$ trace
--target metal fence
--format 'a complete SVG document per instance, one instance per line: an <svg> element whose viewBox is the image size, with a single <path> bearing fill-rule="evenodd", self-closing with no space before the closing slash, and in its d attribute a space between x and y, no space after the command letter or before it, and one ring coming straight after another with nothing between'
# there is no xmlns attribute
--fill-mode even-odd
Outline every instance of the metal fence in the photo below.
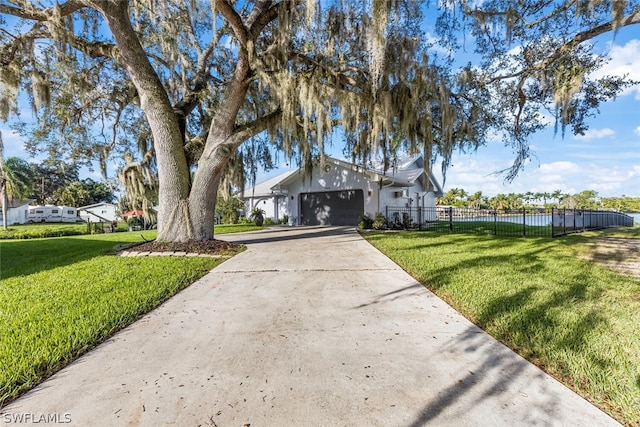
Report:
<svg viewBox="0 0 640 427"><path fill-rule="evenodd" d="M620 226L633 227L634 223L633 217L619 212L611 211L568 209L554 209L552 211L552 234L554 237L582 231L600 229L611 227Z"/></svg>
<svg viewBox="0 0 640 427"><path fill-rule="evenodd" d="M410 207L396 207L388 206L385 212L387 229L413 229L465 233L490 234L500 236L555 237L577 232L617 226L633 226L633 218L620 212L567 209L546 209L526 208L514 210L498 210L443 207L430 208Z"/></svg>

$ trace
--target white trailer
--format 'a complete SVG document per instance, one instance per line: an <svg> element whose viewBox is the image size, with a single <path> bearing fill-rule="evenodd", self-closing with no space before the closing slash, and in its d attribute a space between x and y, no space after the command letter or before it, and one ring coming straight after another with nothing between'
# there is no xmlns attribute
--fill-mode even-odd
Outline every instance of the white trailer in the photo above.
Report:
<svg viewBox="0 0 640 427"><path fill-rule="evenodd" d="M65 206L46 205L44 206L30 206L28 214L28 223L43 223L76 222L78 219L77 212L77 208Z"/></svg>

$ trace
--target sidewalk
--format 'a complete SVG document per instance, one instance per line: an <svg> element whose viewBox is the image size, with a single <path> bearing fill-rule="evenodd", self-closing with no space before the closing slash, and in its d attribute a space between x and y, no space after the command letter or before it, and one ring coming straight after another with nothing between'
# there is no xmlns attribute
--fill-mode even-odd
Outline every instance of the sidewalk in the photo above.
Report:
<svg viewBox="0 0 640 427"><path fill-rule="evenodd" d="M73 426L343 426L519 426L524 425L591 426L618 425L615 421L471 324L348 228L301 228L272 228L259 232L220 236L225 239L247 243L248 250L228 260L150 314L118 334L1 411L0 425L14 425L19 416L49 416Z"/></svg>

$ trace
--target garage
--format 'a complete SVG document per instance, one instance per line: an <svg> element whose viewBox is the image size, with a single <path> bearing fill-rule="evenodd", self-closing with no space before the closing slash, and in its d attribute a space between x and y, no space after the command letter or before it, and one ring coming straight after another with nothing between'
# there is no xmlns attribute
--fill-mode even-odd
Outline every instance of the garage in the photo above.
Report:
<svg viewBox="0 0 640 427"><path fill-rule="evenodd" d="M359 189L323 192L304 193L300 194L300 212L302 225L357 225L360 217L364 212L364 197L363 190Z"/></svg>

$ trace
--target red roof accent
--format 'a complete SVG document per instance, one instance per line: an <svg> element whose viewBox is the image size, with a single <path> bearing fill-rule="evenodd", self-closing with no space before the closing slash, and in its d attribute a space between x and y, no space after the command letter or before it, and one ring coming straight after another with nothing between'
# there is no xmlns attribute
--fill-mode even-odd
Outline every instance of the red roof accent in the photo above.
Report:
<svg viewBox="0 0 640 427"><path fill-rule="evenodd" d="M144 216L144 211L140 210L137 210L133 211L129 211L124 213L120 215L123 218L139 216Z"/></svg>

